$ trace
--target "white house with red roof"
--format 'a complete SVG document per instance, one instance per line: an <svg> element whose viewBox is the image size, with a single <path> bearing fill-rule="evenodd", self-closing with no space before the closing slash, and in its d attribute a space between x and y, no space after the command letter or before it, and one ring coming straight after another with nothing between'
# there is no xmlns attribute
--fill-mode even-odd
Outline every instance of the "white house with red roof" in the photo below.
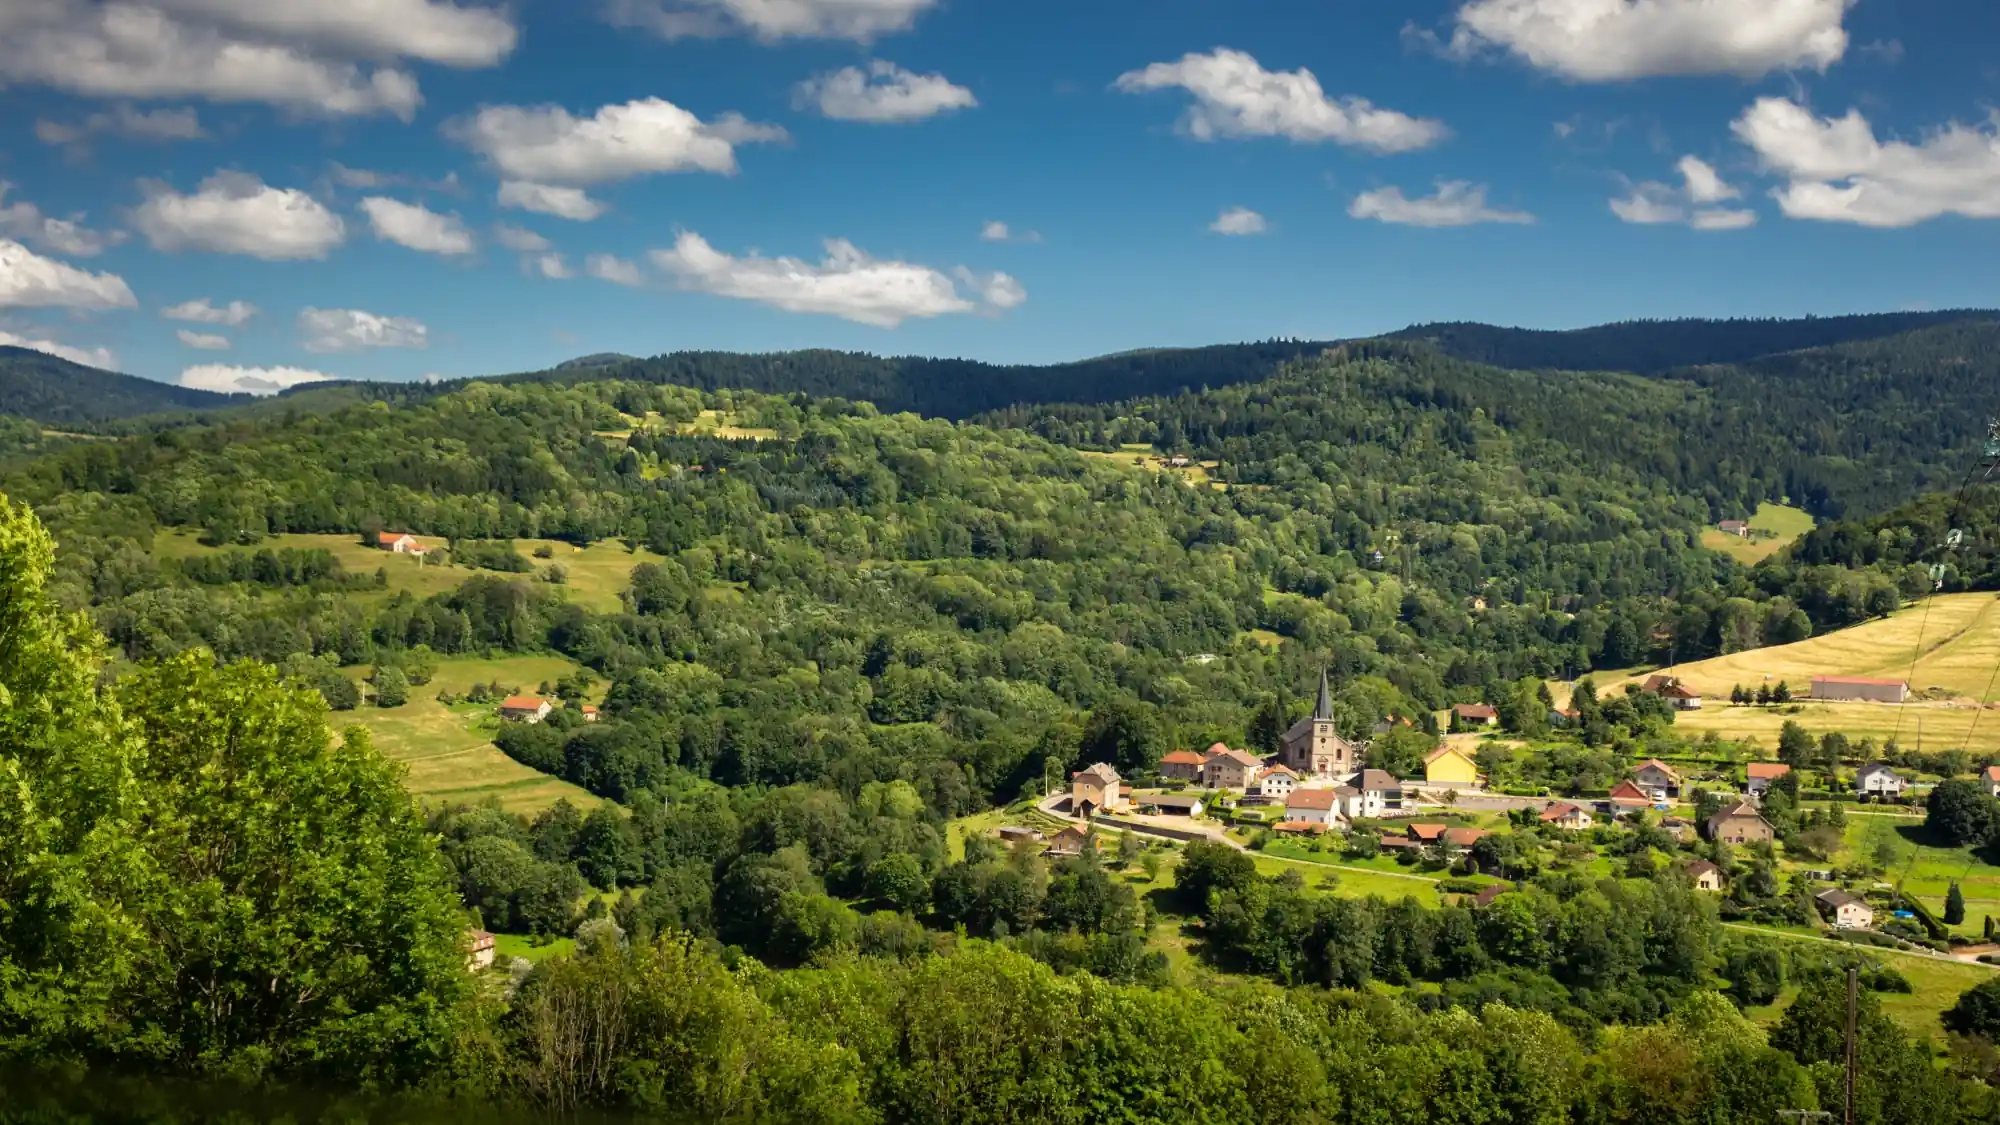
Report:
<svg viewBox="0 0 2000 1125"><path fill-rule="evenodd" d="M532 724L542 722L554 709L548 700L539 697L518 695L508 697L501 702L498 713L503 720L524 722Z"/></svg>

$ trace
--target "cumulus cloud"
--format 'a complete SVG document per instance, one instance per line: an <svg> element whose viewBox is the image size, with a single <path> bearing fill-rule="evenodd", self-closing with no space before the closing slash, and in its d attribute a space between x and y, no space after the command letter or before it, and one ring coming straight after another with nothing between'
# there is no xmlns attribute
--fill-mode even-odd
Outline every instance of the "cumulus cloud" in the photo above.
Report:
<svg viewBox="0 0 2000 1125"><path fill-rule="evenodd" d="M311 370L285 366L264 368L220 365L200 365L184 369L179 380L180 386L217 392L270 396L292 387L331 380L334 376Z"/></svg>
<svg viewBox="0 0 2000 1125"><path fill-rule="evenodd" d="M346 238L342 219L304 191L269 187L254 175L222 170L205 179L196 193L186 196L157 181L141 181L146 200L133 212L133 222L157 251L193 250L245 255L268 260L320 259Z"/></svg>
<svg viewBox="0 0 2000 1125"><path fill-rule="evenodd" d="M369 191L378 191L393 188L407 188L462 196L464 190L456 172L448 172L442 179L432 180L418 176L346 166L338 162L330 162L330 173L334 182L344 188Z"/></svg>
<svg viewBox="0 0 2000 1125"><path fill-rule="evenodd" d="M128 103L122 103L109 110L93 113L73 124L39 118L35 126L35 134L42 143L67 148L72 155L80 155L88 150L90 141L100 136L113 136L125 139L153 142L201 139L208 136L193 108L163 108L142 112Z"/></svg>
<svg viewBox="0 0 2000 1125"><path fill-rule="evenodd" d="M1015 231L1005 222L994 220L984 224L981 229L980 237L983 241L994 242L1037 243L1042 241L1040 234L1034 230L1022 231Z"/></svg>
<svg viewBox="0 0 2000 1125"><path fill-rule="evenodd" d="M585 272L591 277L622 285L635 287L644 284L644 277L638 265L610 254L598 253L587 256L585 263Z"/></svg>
<svg viewBox="0 0 2000 1125"><path fill-rule="evenodd" d="M606 18L616 26L640 28L667 39L712 38L746 33L768 42L788 38L827 38L868 42L881 35L909 30L919 16L937 5L941 0L606 0Z"/></svg>
<svg viewBox="0 0 2000 1125"><path fill-rule="evenodd" d="M1393 186L1362 193L1353 200L1348 209L1349 216L1394 224L1427 227L1455 227L1486 223L1526 224L1536 221L1530 213L1491 207L1486 200L1486 187L1462 181L1441 181L1432 195L1413 199L1405 197L1401 189Z"/></svg>
<svg viewBox="0 0 2000 1125"><path fill-rule="evenodd" d="M959 109L977 107L977 100L969 89L955 85L941 74L919 75L882 59L870 62L866 70L855 65L818 75L797 85L794 102L802 108L810 107L829 119L874 123L902 123L920 120Z"/></svg>
<svg viewBox="0 0 2000 1125"><path fill-rule="evenodd" d="M527 261L531 269L541 277L549 279L566 279L574 276L561 253L550 252L531 256Z"/></svg>
<svg viewBox="0 0 2000 1125"><path fill-rule="evenodd" d="M414 318L383 316L356 309L322 309L309 307L298 313L297 324L302 347L309 352L324 354L374 348L400 348L421 349L428 346L428 327Z"/></svg>
<svg viewBox="0 0 2000 1125"><path fill-rule="evenodd" d="M9 239L0 239L0 308L38 307L101 310L136 307L136 298L123 279L112 273L91 273L63 262L36 254L20 243Z"/></svg>
<svg viewBox="0 0 2000 1125"><path fill-rule="evenodd" d="M422 252L450 256L469 254L477 247L474 237L457 215L442 215L417 204L406 203L387 197L373 196L362 199L360 206L369 219L376 237Z"/></svg>
<svg viewBox="0 0 2000 1125"><path fill-rule="evenodd" d="M1788 181L1772 193L1788 217L1883 227L1909 226L1948 214L1977 219L2000 218L2000 113L1993 114L1983 126L1952 123L1931 131L1916 142L1877 139L1870 123L1855 109L1838 119L1815 117L1808 109L1782 97L1760 98L1731 125L1735 134L1757 154L1764 168Z"/></svg>
<svg viewBox="0 0 2000 1125"><path fill-rule="evenodd" d="M1841 23L1853 0L1471 0L1459 8L1449 41L1438 45L1449 55L1465 59L1487 50L1504 50L1540 69L1573 81L1609 82L1670 75L1732 75L1750 79L1781 70L1808 68L1823 71L1842 58L1850 41ZM1412 34L1436 42L1436 36L1412 29Z"/></svg>
<svg viewBox="0 0 2000 1125"><path fill-rule="evenodd" d="M27 241L49 251L75 257L93 257L124 240L125 234L121 231L102 233L83 226L84 214L78 213L70 219L58 219L44 214L31 202L23 201L7 204L5 198L14 185L0 180L0 234Z"/></svg>
<svg viewBox="0 0 2000 1125"><path fill-rule="evenodd" d="M186 322L233 327L240 327L259 312L256 306L240 300L232 301L225 306L217 307L207 298L199 298L161 309L161 314L164 318Z"/></svg>
<svg viewBox="0 0 2000 1125"><path fill-rule="evenodd" d="M1283 137L1302 143L1333 142L1383 153L1405 152L1432 146L1450 135L1444 123L1377 107L1362 97L1329 98L1312 72L1304 69L1288 72L1266 71L1251 54L1221 47L1208 54L1190 53L1177 62L1161 62L1120 76L1115 87L1130 94L1179 87L1196 97L1180 127L1197 140L1210 141L1220 138Z"/></svg>
<svg viewBox="0 0 2000 1125"><path fill-rule="evenodd" d="M115 369L116 361L114 353L106 348L81 348L46 339L29 338L6 331L0 331L0 346L24 348L40 352L86 366L109 370Z"/></svg>
<svg viewBox="0 0 2000 1125"><path fill-rule="evenodd" d="M601 216L608 208L579 188L561 187L523 181L506 181L501 184L497 194L497 201L502 207L549 215L574 221L587 222Z"/></svg>
<svg viewBox="0 0 2000 1125"><path fill-rule="evenodd" d="M1610 209L1623 221L1636 224L1684 223L1698 230L1733 230L1755 225L1757 214L1749 209L1714 206L1740 197L1740 191L1724 181L1711 165L1689 154L1676 164L1682 178L1682 185L1677 187L1656 181L1647 181L1632 185L1627 195L1610 200Z"/></svg>
<svg viewBox="0 0 2000 1125"><path fill-rule="evenodd" d="M578 118L560 106L487 106L446 126L447 136L484 157L508 180L542 184L580 186L649 174L698 171L729 175L737 171L736 145L784 139L783 129L751 123L729 114L710 124L664 99L647 98L603 107L591 116Z"/></svg>
<svg viewBox="0 0 2000 1125"><path fill-rule="evenodd" d="M1232 236L1244 236L1264 233L1268 228L1266 218L1258 212L1239 206L1224 210L1209 227L1212 232Z"/></svg>
<svg viewBox="0 0 2000 1125"><path fill-rule="evenodd" d="M184 346L199 350L229 350L232 342L223 335L196 332L188 329L179 329L176 333L177 337Z"/></svg>
<svg viewBox="0 0 2000 1125"><path fill-rule="evenodd" d="M978 275L961 268L956 275L973 293L972 299L960 293L950 273L905 262L874 259L844 238L825 241L826 257L817 264L791 257L767 258L755 253L736 257L717 250L696 233L682 232L672 248L652 251L653 264L674 276L682 288L760 303L791 312L825 314L876 327L894 328L907 319L1010 309L1026 301L1025 290L1007 274Z"/></svg>
<svg viewBox="0 0 2000 1125"><path fill-rule="evenodd" d="M551 245L549 241L537 232L509 224L501 223L494 226L494 236L503 248L514 252L527 253L547 251Z"/></svg>

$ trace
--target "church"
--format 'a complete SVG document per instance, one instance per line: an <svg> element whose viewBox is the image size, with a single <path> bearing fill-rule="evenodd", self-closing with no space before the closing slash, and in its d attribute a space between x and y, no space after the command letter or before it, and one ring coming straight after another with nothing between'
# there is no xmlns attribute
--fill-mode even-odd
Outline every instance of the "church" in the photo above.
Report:
<svg viewBox="0 0 2000 1125"><path fill-rule="evenodd" d="M1365 763L1361 747L1341 737L1335 721L1329 679L1322 668L1316 705L1313 714L1296 722L1282 737L1279 756L1281 763L1303 776L1308 775L1337 778L1346 778L1360 771Z"/></svg>

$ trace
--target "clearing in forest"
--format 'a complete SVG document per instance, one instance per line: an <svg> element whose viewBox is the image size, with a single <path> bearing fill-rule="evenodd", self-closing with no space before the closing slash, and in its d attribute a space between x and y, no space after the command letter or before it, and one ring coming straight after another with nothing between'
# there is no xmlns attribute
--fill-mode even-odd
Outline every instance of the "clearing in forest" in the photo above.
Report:
<svg viewBox="0 0 2000 1125"><path fill-rule="evenodd" d="M1815 522L1809 514L1797 508L1761 502L1756 513L1749 521L1751 535L1747 539L1711 527L1702 533L1701 542L1703 546L1728 555L1743 565L1753 565L1775 554L1814 528Z"/></svg>

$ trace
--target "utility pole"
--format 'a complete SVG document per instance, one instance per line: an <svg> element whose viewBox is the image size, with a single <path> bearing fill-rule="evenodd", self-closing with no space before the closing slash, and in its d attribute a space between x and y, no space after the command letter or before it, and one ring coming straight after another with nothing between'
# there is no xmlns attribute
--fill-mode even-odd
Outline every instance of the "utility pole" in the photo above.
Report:
<svg viewBox="0 0 2000 1125"><path fill-rule="evenodd" d="M1856 1049L1855 1044L1858 988L1858 967L1850 965L1847 971L1847 1012L1845 1046L1846 1064L1844 1111L1843 1125L1854 1125L1854 1111L1856 1068Z"/></svg>

